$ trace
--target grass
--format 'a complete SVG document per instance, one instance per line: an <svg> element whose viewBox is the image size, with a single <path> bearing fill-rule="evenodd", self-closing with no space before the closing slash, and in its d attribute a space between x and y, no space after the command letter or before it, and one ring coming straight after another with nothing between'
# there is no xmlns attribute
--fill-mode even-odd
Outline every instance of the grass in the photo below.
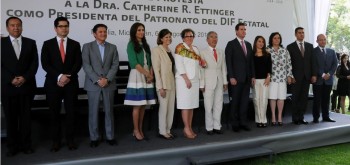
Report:
<svg viewBox="0 0 350 165"><path fill-rule="evenodd" d="M268 156L261 157L230 162L224 163L220 165L223 165L262 165L272 165L270 164L279 165L321 165L319 164L326 165L345 165L350 164L350 143L343 143L345 144L340 144L310 149L291 152L282 153L277 155L273 157L273 163L269 162Z"/></svg>
<svg viewBox="0 0 350 165"><path fill-rule="evenodd" d="M350 143L340 144L334 145L315 148L303 150L289 152L277 154L277 155L273 157L273 163L270 163L268 156L254 158L235 161L223 163L220 163L220 165L274 165L321 165L319 164L326 165L350 165ZM345 105L346 109L345 111L347 115L350 115L350 111L347 110L349 103L349 99L346 99Z"/></svg>

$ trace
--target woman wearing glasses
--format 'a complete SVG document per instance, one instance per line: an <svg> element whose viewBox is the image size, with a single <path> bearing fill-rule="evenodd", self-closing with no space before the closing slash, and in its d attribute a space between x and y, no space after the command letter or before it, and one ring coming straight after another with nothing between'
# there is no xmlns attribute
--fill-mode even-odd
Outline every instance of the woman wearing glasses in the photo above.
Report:
<svg viewBox="0 0 350 165"><path fill-rule="evenodd" d="M199 51L196 46L192 45L195 35L194 31L191 29L185 29L181 32L181 36L183 41L184 42L177 45L175 51L176 75L175 73L176 84L176 88L177 108L182 110L181 112L182 118L184 125L184 131L183 129L184 136L190 139L193 139L197 136L192 129L193 108L199 108L199 93L200 71L200 66L204 67L206 63L202 61L199 55Z"/></svg>

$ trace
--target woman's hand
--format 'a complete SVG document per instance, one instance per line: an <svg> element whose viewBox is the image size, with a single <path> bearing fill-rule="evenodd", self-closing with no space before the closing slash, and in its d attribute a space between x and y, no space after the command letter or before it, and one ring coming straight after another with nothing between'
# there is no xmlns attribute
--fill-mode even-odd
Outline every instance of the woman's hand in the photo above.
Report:
<svg viewBox="0 0 350 165"><path fill-rule="evenodd" d="M190 89L192 86L192 84L190 80L189 79L185 79L185 82L188 89Z"/></svg>
<svg viewBox="0 0 350 165"><path fill-rule="evenodd" d="M164 98L166 97L166 90L164 89L160 89L159 92L161 97Z"/></svg>

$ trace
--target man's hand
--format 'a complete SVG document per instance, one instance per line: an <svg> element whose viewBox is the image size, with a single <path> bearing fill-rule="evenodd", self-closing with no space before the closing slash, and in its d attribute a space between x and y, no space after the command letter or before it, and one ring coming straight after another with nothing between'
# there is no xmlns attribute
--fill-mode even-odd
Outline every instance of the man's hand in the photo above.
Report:
<svg viewBox="0 0 350 165"><path fill-rule="evenodd" d="M16 87L18 87L22 86L25 82L26 81L24 77L22 76L17 76L12 80L11 84L12 82L12 86L13 85Z"/></svg>
<svg viewBox="0 0 350 165"><path fill-rule="evenodd" d="M98 84L101 88L103 88L107 86L108 86L108 79L107 78L103 78L103 77L99 79Z"/></svg>
<svg viewBox="0 0 350 165"><path fill-rule="evenodd" d="M71 75L66 74L62 74L62 75L57 83L58 86L63 87L70 82L70 79Z"/></svg>
<svg viewBox="0 0 350 165"><path fill-rule="evenodd" d="M235 78L230 78L230 84L233 85L237 85L237 82Z"/></svg>

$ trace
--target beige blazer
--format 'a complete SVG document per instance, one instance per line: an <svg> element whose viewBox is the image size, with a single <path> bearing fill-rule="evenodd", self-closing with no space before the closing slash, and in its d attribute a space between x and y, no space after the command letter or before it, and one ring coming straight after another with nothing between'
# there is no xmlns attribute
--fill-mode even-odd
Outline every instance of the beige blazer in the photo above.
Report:
<svg viewBox="0 0 350 165"><path fill-rule="evenodd" d="M175 80L174 75L172 71L172 65L173 65L166 51L162 45L160 45L152 49L152 53L151 57L153 70L155 75L156 87L157 90L161 89L174 90L175 90Z"/></svg>
<svg viewBox="0 0 350 165"><path fill-rule="evenodd" d="M215 59L213 53L213 48L209 47L208 47L200 52L202 58L205 59L206 63L207 63L207 67L201 70L202 72L201 76L202 76L200 83L200 88L213 89L215 89L217 83L222 86L228 84L227 79L227 71L225 58L224 53L221 49L216 49L217 55L217 62Z"/></svg>

